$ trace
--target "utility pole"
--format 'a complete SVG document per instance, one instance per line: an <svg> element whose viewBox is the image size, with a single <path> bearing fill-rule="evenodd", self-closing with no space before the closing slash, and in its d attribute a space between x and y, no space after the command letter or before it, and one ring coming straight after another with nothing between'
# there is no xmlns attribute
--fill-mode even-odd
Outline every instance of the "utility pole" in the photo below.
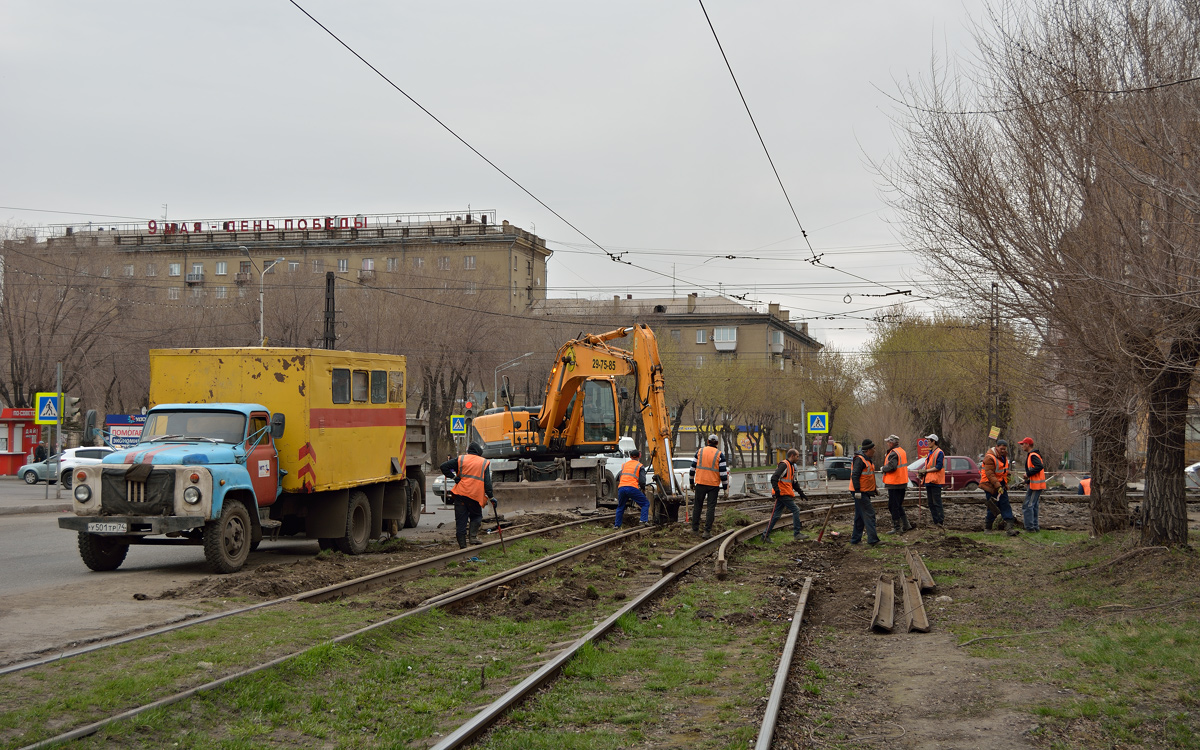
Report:
<svg viewBox="0 0 1200 750"><path fill-rule="evenodd" d="M55 454L60 456L54 469L56 477L61 462L62 438L61 434L63 414L64 397L62 391L62 365L60 361L56 366L57 416L57 422L55 428ZM56 483L56 499L61 499L62 477L58 477ZM47 498L49 482L52 476L49 472L50 467L48 463L47 468Z"/></svg>
<svg viewBox="0 0 1200 750"><path fill-rule="evenodd" d="M807 432L807 415L805 402L802 398L801 407L801 451L802 467L807 467L807 440L806 436Z"/></svg>
<svg viewBox="0 0 1200 750"><path fill-rule="evenodd" d="M988 410L988 427L996 426L999 418L999 323L998 300L998 283L993 281L990 315L990 324L988 358L989 357L987 406Z"/></svg>
<svg viewBox="0 0 1200 750"><path fill-rule="evenodd" d="M323 347L327 350L335 350L336 340L335 328L336 324L335 297L335 273L331 271L326 271L326 278L324 324L324 336Z"/></svg>

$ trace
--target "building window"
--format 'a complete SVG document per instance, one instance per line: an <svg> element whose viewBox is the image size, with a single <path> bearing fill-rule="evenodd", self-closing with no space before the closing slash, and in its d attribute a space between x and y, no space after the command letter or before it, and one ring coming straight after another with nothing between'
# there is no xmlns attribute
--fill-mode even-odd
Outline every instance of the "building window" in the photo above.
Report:
<svg viewBox="0 0 1200 750"><path fill-rule="evenodd" d="M713 339L714 343L725 343L736 342L737 338L737 327L719 327L714 329Z"/></svg>
<svg viewBox="0 0 1200 750"><path fill-rule="evenodd" d="M474 270L476 266L475 265L475 256L469 255L464 257L464 270Z"/></svg>
<svg viewBox="0 0 1200 750"><path fill-rule="evenodd" d="M388 272L396 272L398 269L398 259L394 257L389 257L391 258L387 258L386 267Z"/></svg>
<svg viewBox="0 0 1200 750"><path fill-rule="evenodd" d="M152 277L156 276L156 267L154 263L149 263L146 267L146 276Z"/></svg>
<svg viewBox="0 0 1200 750"><path fill-rule="evenodd" d="M705 360L704 355L697 355L696 360L696 368L700 368L704 366Z"/></svg>
<svg viewBox="0 0 1200 750"><path fill-rule="evenodd" d="M450 256L442 256L438 258L438 271L446 271L450 270Z"/></svg>
<svg viewBox="0 0 1200 750"><path fill-rule="evenodd" d="M312 273L322 273L324 270L324 259L312 259Z"/></svg>
<svg viewBox="0 0 1200 750"><path fill-rule="evenodd" d="M192 288L192 292L191 296L197 299L202 297L204 293L204 288L200 286L196 286Z"/></svg>
<svg viewBox="0 0 1200 750"><path fill-rule="evenodd" d="M167 291L168 292L167 296L169 300L176 300L180 299L180 287L169 287Z"/></svg>
<svg viewBox="0 0 1200 750"><path fill-rule="evenodd" d="M477 294L477 286L476 282L470 282L466 285L465 294Z"/></svg>
<svg viewBox="0 0 1200 750"><path fill-rule="evenodd" d="M191 269L191 273L198 276L203 275L204 271L203 263L193 263Z"/></svg>
<svg viewBox="0 0 1200 750"><path fill-rule="evenodd" d="M342 258L337 260L337 271L340 273L348 273L348 259Z"/></svg>
<svg viewBox="0 0 1200 750"><path fill-rule="evenodd" d="M696 344L707 344L707 331L704 329L698 329L696 332Z"/></svg>
<svg viewBox="0 0 1200 750"><path fill-rule="evenodd" d="M218 299L226 299L227 295L227 288L224 286L217 286L215 296Z"/></svg>
<svg viewBox="0 0 1200 750"><path fill-rule="evenodd" d="M110 266L104 264L101 275L103 278L108 278L110 275Z"/></svg>
<svg viewBox="0 0 1200 750"><path fill-rule="evenodd" d="M373 271L375 267L374 266L374 258L363 258L362 263L361 270L368 271Z"/></svg>
<svg viewBox="0 0 1200 750"><path fill-rule="evenodd" d="M293 273L297 272L300 266L300 262L296 261L289 261L288 264L287 269L289 273Z"/></svg>
<svg viewBox="0 0 1200 750"><path fill-rule="evenodd" d="M244 298L245 297L245 293L246 291L244 287L239 286L237 290L239 299L240 298Z"/></svg>
<svg viewBox="0 0 1200 750"><path fill-rule="evenodd" d="M532 275L533 264L532 260L528 260L530 261L527 261L527 275Z"/></svg>
<svg viewBox="0 0 1200 750"><path fill-rule="evenodd" d="M268 274L274 274L275 270L279 263L273 262L264 262L264 266L263 273Z"/></svg>
<svg viewBox="0 0 1200 750"><path fill-rule="evenodd" d="M681 329L672 329L670 332L670 336L673 342L677 343L681 343L682 339L681 333Z"/></svg>
<svg viewBox="0 0 1200 750"><path fill-rule="evenodd" d="M217 261L215 269L215 275L220 276L227 275L227 261Z"/></svg>
<svg viewBox="0 0 1200 750"><path fill-rule="evenodd" d="M243 273L247 274L251 272L252 265L250 261L246 260L247 261L240 261L239 266L239 273Z"/></svg>
<svg viewBox="0 0 1200 750"><path fill-rule="evenodd" d="M123 276L128 277L134 277L135 268L133 264L127 264L123 266Z"/></svg>
<svg viewBox="0 0 1200 750"><path fill-rule="evenodd" d="M176 277L180 276L181 272L181 263L169 263L168 271L170 277Z"/></svg>
<svg viewBox="0 0 1200 750"><path fill-rule="evenodd" d="M414 269L422 269L424 266L424 257L417 257L413 259Z"/></svg>

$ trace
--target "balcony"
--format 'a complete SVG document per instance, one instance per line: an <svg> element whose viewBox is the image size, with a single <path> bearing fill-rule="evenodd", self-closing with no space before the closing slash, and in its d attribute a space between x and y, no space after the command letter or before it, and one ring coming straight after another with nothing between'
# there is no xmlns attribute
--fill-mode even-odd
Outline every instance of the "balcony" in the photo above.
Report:
<svg viewBox="0 0 1200 750"><path fill-rule="evenodd" d="M185 277L185 283L189 285L196 285L204 283L204 273L188 273Z"/></svg>
<svg viewBox="0 0 1200 750"><path fill-rule="evenodd" d="M376 271L363 269L358 271L358 280L361 282L374 282Z"/></svg>
<svg viewBox="0 0 1200 750"><path fill-rule="evenodd" d="M235 280L236 284L241 285L248 283L251 279L251 274L248 272L236 272L235 275Z"/></svg>

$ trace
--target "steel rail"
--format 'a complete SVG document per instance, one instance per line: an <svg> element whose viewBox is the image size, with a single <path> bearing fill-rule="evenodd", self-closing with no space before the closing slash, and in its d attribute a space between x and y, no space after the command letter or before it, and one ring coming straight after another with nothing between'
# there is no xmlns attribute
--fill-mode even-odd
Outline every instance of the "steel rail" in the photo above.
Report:
<svg viewBox="0 0 1200 750"><path fill-rule="evenodd" d="M799 632L811 588L812 578L806 577L784 647L755 747L755 750L770 750L777 721L783 698Z"/></svg>
<svg viewBox="0 0 1200 750"><path fill-rule="evenodd" d="M150 637L176 631L257 610L293 602L317 603L374 589L393 582L409 579L424 571L440 567L452 562L476 556L478 552L498 545L498 540L434 556L340 583L247 606L211 614L66 651L1 667L0 675L13 673ZM584 524L613 519L609 514L543 528L508 538L508 542Z"/></svg>
<svg viewBox="0 0 1200 750"><path fill-rule="evenodd" d="M520 701L555 678L566 664L585 646L609 633L622 616L635 610L659 594L685 571L696 564L716 547L732 531L728 531L700 543L669 561L662 564L662 576L639 595L561 652L535 672L437 743L431 750L454 750L470 742L486 730Z"/></svg>
<svg viewBox="0 0 1200 750"><path fill-rule="evenodd" d="M735 544L742 542L759 534L771 522L769 518L765 520L752 523L737 530L723 541L717 553L716 572L719 578L723 578L727 573L727 562L728 554ZM815 518L818 514L829 511L829 507L819 507L799 511L799 515L803 519ZM854 509L854 503L847 503L832 506L834 512L838 512ZM872 500L872 506L879 508L886 508L888 500ZM773 529L772 533L787 527L781 523ZM780 521L785 519L781 514Z"/></svg>
<svg viewBox="0 0 1200 750"><path fill-rule="evenodd" d="M315 649L346 642L359 636L410 617L426 613L442 607L468 600L509 580L514 580L536 574L544 567L538 559L512 570L514 575L485 587L461 592L452 597L433 604L422 605L347 633L209 682L118 714L20 748L20 750L38 750L91 735L111 724L209 692L237 679L243 678L274 667L310 652ZM586 543L576 548L575 556L579 556L593 551L593 543ZM621 535L625 540L651 527L645 527ZM521 575L515 575L515 571L522 571ZM633 601L642 601L641 596Z"/></svg>

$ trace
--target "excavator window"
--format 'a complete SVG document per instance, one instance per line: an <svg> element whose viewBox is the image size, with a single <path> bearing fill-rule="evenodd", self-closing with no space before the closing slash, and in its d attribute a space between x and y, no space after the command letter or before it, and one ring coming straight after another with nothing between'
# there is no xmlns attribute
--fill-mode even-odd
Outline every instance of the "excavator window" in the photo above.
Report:
<svg viewBox="0 0 1200 750"><path fill-rule="evenodd" d="M583 393L584 397L583 410L584 430L583 441L587 443L615 442L617 438L616 408L613 388L611 382L589 380L584 383Z"/></svg>

